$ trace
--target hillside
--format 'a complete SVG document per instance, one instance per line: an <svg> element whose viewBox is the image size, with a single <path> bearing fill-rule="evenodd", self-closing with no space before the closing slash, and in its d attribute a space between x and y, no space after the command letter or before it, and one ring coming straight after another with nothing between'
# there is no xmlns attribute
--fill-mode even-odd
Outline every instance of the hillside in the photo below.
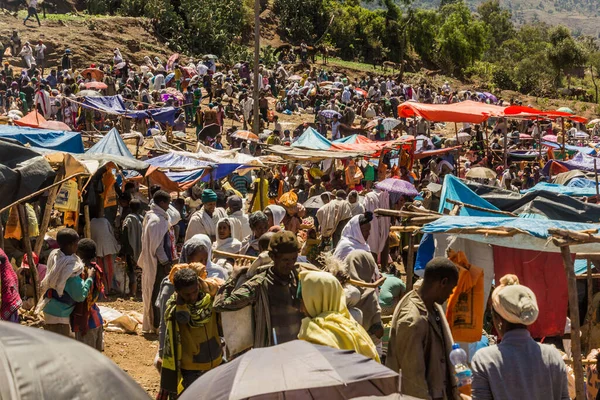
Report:
<svg viewBox="0 0 600 400"><path fill-rule="evenodd" d="M600 37L600 9L598 0L500 0L500 4L504 7L508 8L512 13L514 22L519 25L535 20L539 20L552 25L562 24L568 26L576 35L581 34L591 35L595 37ZM411 3L411 7L438 8L441 0L415 0ZM473 11L480 4L486 0L466 0L466 2Z"/></svg>
<svg viewBox="0 0 600 400"><path fill-rule="evenodd" d="M0 11L0 37L9 38L13 29L17 30L23 42L27 41L34 42L38 40L43 40L48 49L48 61L54 66L67 48L71 49L75 66L80 67L88 66L89 63L105 63L112 62L114 48L119 47L124 55L134 64L140 64L145 56L152 56L167 57L172 53L155 35L151 22L145 18L121 17L88 17L65 14L48 14L47 19L42 19L43 27L38 29L37 24L30 23L27 27L22 24L22 19L26 14L20 11L18 15L4 11ZM12 65L21 67L19 58L13 57L8 60Z"/></svg>

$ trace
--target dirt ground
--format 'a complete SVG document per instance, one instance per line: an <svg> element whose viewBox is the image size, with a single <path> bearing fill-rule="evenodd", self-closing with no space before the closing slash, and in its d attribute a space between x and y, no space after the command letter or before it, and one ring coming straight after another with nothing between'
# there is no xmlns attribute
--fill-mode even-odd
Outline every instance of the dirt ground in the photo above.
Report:
<svg viewBox="0 0 600 400"><path fill-rule="evenodd" d="M122 333L106 332L104 337L105 343L104 355L108 357L127 373L154 398L159 391L160 377L157 371L153 365L153 361L157 351L158 345L158 336L153 334L151 335L142 335L140 326L137 334L126 334ZM128 299L118 298L111 296L108 301L99 303L100 305L113 308L119 311L126 311L133 310L141 313L143 310L143 304L140 297L136 299L130 298Z"/></svg>

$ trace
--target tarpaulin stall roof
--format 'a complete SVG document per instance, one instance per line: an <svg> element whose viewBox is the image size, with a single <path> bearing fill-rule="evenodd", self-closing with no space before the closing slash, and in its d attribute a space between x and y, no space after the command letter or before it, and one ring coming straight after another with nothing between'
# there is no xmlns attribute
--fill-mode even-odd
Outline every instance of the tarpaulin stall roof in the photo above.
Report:
<svg viewBox="0 0 600 400"><path fill-rule="evenodd" d="M267 150L287 160L309 161L316 162L328 159L339 159L354 158L363 156L364 152L316 150L312 150L289 147L289 146L272 145L267 147Z"/></svg>
<svg viewBox="0 0 600 400"><path fill-rule="evenodd" d="M367 143L372 143L376 142L363 135L359 134L354 134L349 136L348 136L332 141L332 144L346 144Z"/></svg>
<svg viewBox="0 0 600 400"><path fill-rule="evenodd" d="M596 223L600 222L600 205L583 202L575 198L546 191L539 191L528 193L524 195L514 192L505 190L495 187L470 182L466 184L478 195L501 210L511 212L519 215L524 214L530 215L534 214L542 216L552 220L577 222L586 223Z"/></svg>
<svg viewBox="0 0 600 400"><path fill-rule="evenodd" d="M34 128L43 129L54 130L67 131L71 131L71 128L66 124L62 122L53 120L51 121L46 120L37 110L33 110L22 118L14 121L15 125Z"/></svg>
<svg viewBox="0 0 600 400"><path fill-rule="evenodd" d="M29 144L33 147L73 153L84 153L84 148L81 136L78 132L63 131L47 130L5 125L0 125L0 137L11 138L23 144Z"/></svg>
<svg viewBox="0 0 600 400"><path fill-rule="evenodd" d="M6 207L12 203L37 191L46 186L50 185L55 173L47 160L42 156L36 152L16 142L0 139L0 188L2 188L2 196L0 196L0 208Z"/></svg>
<svg viewBox="0 0 600 400"><path fill-rule="evenodd" d="M464 183L459 179L452 175L449 174L445 176L440 197L440 202L438 212L444 214L446 214L454 208L454 204L448 203L448 199L492 210L498 211L499 209L475 193ZM461 207L458 215L463 216L493 216L497 214L487 212L465 207Z"/></svg>
<svg viewBox="0 0 600 400"><path fill-rule="evenodd" d="M398 106L398 113L400 117L412 117L419 116L430 121L451 122L462 123L466 122L473 123L482 123L491 117L503 115L503 107L472 101L467 101L449 104L427 104L408 101L403 103Z"/></svg>
<svg viewBox="0 0 600 400"><path fill-rule="evenodd" d="M595 224L540 219L532 223L527 218L496 217L444 216L433 222L424 225L423 232L431 234L440 233L447 233L477 242L512 248L560 253L560 248L554 245L550 238L549 229L555 228L573 231L582 231L586 230L597 231L599 226ZM575 244L570 246L573 253L581 252L600 253L600 243L589 243L587 244ZM477 234L473 231L477 229L488 230L496 228L501 228L516 233L512 236L504 236Z"/></svg>
<svg viewBox="0 0 600 400"><path fill-rule="evenodd" d="M131 111L126 109L123 99L120 94L115 96L85 97L84 98L83 106L110 114L117 115L124 115L128 117L140 119L145 118L151 118L158 122L174 125L174 117L178 109L174 107L167 107L151 109Z"/></svg>
<svg viewBox="0 0 600 400"><path fill-rule="evenodd" d="M563 167L567 170L573 170L578 169L584 171L594 171L594 160L598 160L597 158L578 152L571 160L565 161L552 160L546 164L542 170L542 173L546 176L551 176L551 169L555 163ZM600 172L600 162L597 162L597 167Z"/></svg>
<svg viewBox="0 0 600 400"><path fill-rule="evenodd" d="M100 140L93 146L87 150L86 154L108 154L130 158L134 158L124 142L116 128L113 128Z"/></svg>
<svg viewBox="0 0 600 400"><path fill-rule="evenodd" d="M521 191L521 193L527 193L539 191L546 191L563 195L568 196L584 197L589 196L596 196L596 191L595 187L573 187L565 186L557 184L544 182L540 182L531 188Z"/></svg>
<svg viewBox="0 0 600 400"><path fill-rule="evenodd" d="M332 142L330 141L313 128L309 126L295 142L291 144L291 147L296 148L303 148L315 150L328 150L332 147Z"/></svg>
<svg viewBox="0 0 600 400"><path fill-rule="evenodd" d="M330 150L335 151L347 151L374 152L378 152L387 147L391 147L402 146L406 148L412 148L412 141L405 142L397 140L393 140L389 141L375 141L350 144L352 143L333 143Z"/></svg>
<svg viewBox="0 0 600 400"><path fill-rule="evenodd" d="M429 157L445 154L449 152L458 150L462 148L462 146L453 146L455 147L450 147L433 150L428 150L420 152L415 152L414 155L414 159L416 160L424 158Z"/></svg>
<svg viewBox="0 0 600 400"><path fill-rule="evenodd" d="M565 150L571 152L579 152L583 153L587 155L596 155L596 149L592 147L586 146L576 146L568 144L565 144ZM557 150L562 150L562 145L557 143L542 140L542 145Z"/></svg>

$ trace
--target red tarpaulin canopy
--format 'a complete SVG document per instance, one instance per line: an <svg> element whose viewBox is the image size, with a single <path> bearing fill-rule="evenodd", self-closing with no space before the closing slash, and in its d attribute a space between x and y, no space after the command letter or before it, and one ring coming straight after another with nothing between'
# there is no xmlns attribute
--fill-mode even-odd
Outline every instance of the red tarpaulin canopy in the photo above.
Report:
<svg viewBox="0 0 600 400"><path fill-rule="evenodd" d="M557 111L544 111L530 107L522 106L510 106L504 109L504 114L508 117L514 117L530 119L534 119L537 117L541 117L553 119L559 118L565 118L577 122L583 123L588 122L586 118L574 115L567 112Z"/></svg>
<svg viewBox="0 0 600 400"><path fill-rule="evenodd" d="M27 127L54 130L71 131L71 128L66 124L59 121L48 121L39 113L35 109L20 119L14 121L15 125Z"/></svg>
<svg viewBox="0 0 600 400"><path fill-rule="evenodd" d="M412 102L407 102L403 103L398 106L398 115L405 118L419 116L427 120L432 121L451 122L462 123L466 122L473 123L481 123L494 116L503 116L503 107L472 101L464 101L464 102L448 104L427 104Z"/></svg>
<svg viewBox="0 0 600 400"><path fill-rule="evenodd" d="M364 139L359 139L360 135L359 135L355 143L332 143L330 150L347 151L366 152L371 151L376 152L386 147L393 147L401 145L408 145L412 146L411 143L413 141L401 141L397 140L387 141L373 141L365 137L361 137Z"/></svg>

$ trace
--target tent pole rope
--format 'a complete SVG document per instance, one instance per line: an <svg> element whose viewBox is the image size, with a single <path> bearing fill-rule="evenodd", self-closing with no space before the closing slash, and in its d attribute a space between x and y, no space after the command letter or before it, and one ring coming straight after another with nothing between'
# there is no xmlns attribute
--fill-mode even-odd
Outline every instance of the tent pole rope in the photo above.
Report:
<svg viewBox="0 0 600 400"><path fill-rule="evenodd" d="M0 208L0 213L5 211L16 205L26 201L37 196L41 194L45 191L63 183L75 177L82 175L88 175L88 172L81 172L72 175L57 182L56 182L49 186L43 188L35 192L16 201L8 205L1 209Z"/></svg>

